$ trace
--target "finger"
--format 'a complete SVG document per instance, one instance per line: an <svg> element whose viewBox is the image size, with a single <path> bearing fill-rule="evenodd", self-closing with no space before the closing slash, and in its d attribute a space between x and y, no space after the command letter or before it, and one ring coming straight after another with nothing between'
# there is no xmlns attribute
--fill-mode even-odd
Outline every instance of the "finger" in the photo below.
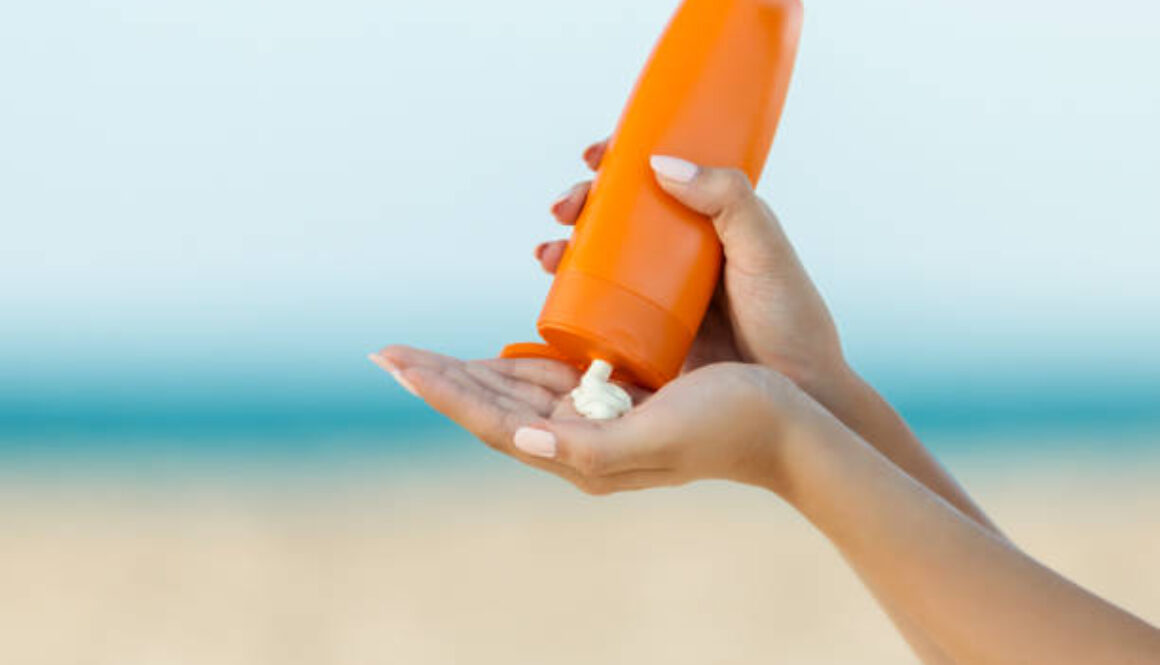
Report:
<svg viewBox="0 0 1160 665"><path fill-rule="evenodd" d="M480 361L469 361L462 364L463 371L481 384L500 394L525 403L542 416L551 412L559 398L557 394L539 385L525 381L515 379L500 373Z"/></svg>
<svg viewBox="0 0 1160 665"><path fill-rule="evenodd" d="M529 407L524 409L467 376L447 368L439 368L415 365L400 371L421 397L433 408L468 430L493 447L504 447L505 439L523 423L535 421L539 415Z"/></svg>
<svg viewBox="0 0 1160 665"><path fill-rule="evenodd" d="M371 361L390 374L398 384L413 395L418 397L419 395L416 389L401 373L398 366L395 363L378 353L372 353L367 355Z"/></svg>
<svg viewBox="0 0 1160 665"><path fill-rule="evenodd" d="M407 369L412 368L426 368L437 372L446 378L467 388L483 387L494 393L491 398L507 406L518 403L521 408L529 407L538 415L542 416L550 413L559 397L554 391L532 382L519 380L502 374L480 361L466 361L422 349L397 345L385 348L377 354L372 354L372 361L377 355L383 362L375 361L393 374L395 378L415 395L423 397L414 384L407 380Z"/></svg>
<svg viewBox="0 0 1160 665"><path fill-rule="evenodd" d="M562 194L552 205L550 210L554 218L560 223L566 225L574 225L586 201L591 187L591 181L584 181L574 185Z"/></svg>
<svg viewBox="0 0 1160 665"><path fill-rule="evenodd" d="M602 496L629 491L635 491L660 487L673 487L686 484L688 480L667 469L650 469L624 472L601 477L585 478L577 483L578 488L588 494L596 496Z"/></svg>
<svg viewBox="0 0 1160 665"><path fill-rule="evenodd" d="M719 362L736 361L741 357L737 347L732 325L725 302L725 296L720 284L708 308L683 366L683 372L688 372L703 366Z"/></svg>
<svg viewBox="0 0 1160 665"><path fill-rule="evenodd" d="M794 259L793 251L776 218L755 193L751 182L745 173L737 169L704 167L676 157L654 155L649 160L661 188L689 208L711 218L728 260L738 267L747 270L759 270Z"/></svg>
<svg viewBox="0 0 1160 665"><path fill-rule="evenodd" d="M555 273L563 256L568 244L568 240L557 240L542 243L536 247L534 254L542 269L549 274Z"/></svg>
<svg viewBox="0 0 1160 665"><path fill-rule="evenodd" d="M583 492L593 495L605 495L615 492L674 483L671 472L663 469L638 469L601 475L586 469L581 471L556 456L563 451L555 434L540 426L519 428L513 439L515 448L530 457L532 465L542 462L553 464L557 468L551 469L559 475L567 479Z"/></svg>
<svg viewBox="0 0 1160 665"><path fill-rule="evenodd" d="M566 394L576 387L579 380L579 372L573 367L565 363L554 360L539 358L496 358L480 361L500 373L515 379L536 384L559 395Z"/></svg>
<svg viewBox="0 0 1160 665"><path fill-rule="evenodd" d="M575 485L585 481L575 470L561 463L541 456L531 455L513 446L514 433L523 426L542 420L541 415L491 392L485 387L468 379L466 374L456 372L452 369L421 365L415 365L401 371L405 379L415 387L417 392L429 405L473 434L490 447L532 467L555 474Z"/></svg>
<svg viewBox="0 0 1160 665"><path fill-rule="evenodd" d="M588 421L581 419L556 419L530 427L523 427L516 432L513 441L514 445L528 454L557 461L573 469L582 476L591 478L629 471L666 468L664 440L649 431L648 419L634 414L611 421Z"/></svg>
<svg viewBox="0 0 1160 665"><path fill-rule="evenodd" d="M587 147L583 153L582 158L590 169L594 171L598 170L608 147L609 139L606 139L592 144Z"/></svg>
<svg viewBox="0 0 1160 665"><path fill-rule="evenodd" d="M722 214L733 208L758 208L758 203L751 182L745 173L737 169L705 167L673 156L654 155L650 159L650 164L656 175L659 184L669 193L687 206L703 214L714 217Z"/></svg>
<svg viewBox="0 0 1160 665"><path fill-rule="evenodd" d="M383 348L376 354L399 369L415 366L441 367L448 364L461 363L459 359L427 350L403 345L391 345Z"/></svg>
<svg viewBox="0 0 1160 665"><path fill-rule="evenodd" d="M370 354L367 358L386 371L405 389L413 395L421 397L412 382L407 379L403 372L407 367L416 366L441 367L451 364L460 362L458 359L429 351L401 345L393 345L382 348L379 352Z"/></svg>
<svg viewBox="0 0 1160 665"><path fill-rule="evenodd" d="M496 393L487 386L477 382L464 372L419 366L402 370L403 375L416 389L419 395L433 408L476 436L490 447L538 467L557 472L564 466L546 458L530 456L512 446L514 433L522 427L542 420L544 415L525 404Z"/></svg>

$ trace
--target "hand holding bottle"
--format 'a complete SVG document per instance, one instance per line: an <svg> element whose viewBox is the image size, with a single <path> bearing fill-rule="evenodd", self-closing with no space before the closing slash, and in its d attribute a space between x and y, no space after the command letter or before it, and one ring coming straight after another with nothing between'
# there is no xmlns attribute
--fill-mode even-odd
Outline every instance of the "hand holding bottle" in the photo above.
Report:
<svg viewBox="0 0 1160 665"><path fill-rule="evenodd" d="M682 204L708 217L724 247L725 261L720 285L688 357L687 370L718 361L756 362L786 375L808 391L847 373L837 330L825 303L798 258L774 213L756 194L742 171L691 164L675 156L656 156L651 160L660 186ZM592 181L584 181L572 187L551 206L553 216L564 225L574 225L582 210ZM545 270L554 273L568 241L558 240L539 244L534 253ZM599 142L584 151L584 159L591 169L598 170L607 142Z"/></svg>

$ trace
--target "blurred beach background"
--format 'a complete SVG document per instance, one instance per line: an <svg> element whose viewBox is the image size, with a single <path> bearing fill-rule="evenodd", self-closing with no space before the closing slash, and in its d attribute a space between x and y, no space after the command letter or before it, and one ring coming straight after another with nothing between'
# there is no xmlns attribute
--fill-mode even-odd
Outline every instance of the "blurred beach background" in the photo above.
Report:
<svg viewBox="0 0 1160 665"><path fill-rule="evenodd" d="M772 495L716 483L598 499L497 456L423 407L364 358L385 343L412 343L463 356L492 356L504 343L529 339L548 282L530 256L536 241L563 235L546 213L551 199L585 174L578 152L611 130L640 66L675 5L673 0L558 2L271 2L264 0L49 0L0 6L0 663L35 665L194 663L894 663L914 660L829 544ZM1009 535L1042 561L1154 623L1160 621L1160 151L1159 8L1143 0L938 3L809 2L799 66L761 192L772 203L837 315L852 363L882 390Z"/></svg>

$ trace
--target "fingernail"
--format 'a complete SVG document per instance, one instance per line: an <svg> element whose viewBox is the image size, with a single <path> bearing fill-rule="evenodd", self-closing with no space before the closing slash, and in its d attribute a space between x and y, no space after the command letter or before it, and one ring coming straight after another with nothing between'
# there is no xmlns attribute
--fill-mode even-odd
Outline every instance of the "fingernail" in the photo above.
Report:
<svg viewBox="0 0 1160 665"><path fill-rule="evenodd" d="M521 427L516 432L513 439L514 445L520 450L530 455L545 458L555 458L557 441L555 435L545 430L528 427Z"/></svg>
<svg viewBox="0 0 1160 665"><path fill-rule="evenodd" d="M542 256L548 245L548 242L538 244L534 250L534 255L537 260L542 260Z"/></svg>
<svg viewBox="0 0 1160 665"><path fill-rule="evenodd" d="M597 152L602 148L601 144L597 143L589 146L584 152L582 156L583 161L589 166L594 168L598 165L596 163Z"/></svg>
<svg viewBox="0 0 1160 665"><path fill-rule="evenodd" d="M695 164L686 160L670 156L654 155L650 157L650 165L655 172L663 178L681 183L689 183L696 177L700 168Z"/></svg>
<svg viewBox="0 0 1160 665"><path fill-rule="evenodd" d="M404 378L397 367L388 359L376 353L372 353L367 356L375 364L389 373L399 385L413 395L417 397L419 396L417 391L411 383Z"/></svg>
<svg viewBox="0 0 1160 665"><path fill-rule="evenodd" d="M572 196L576 186L572 186L557 197L551 205L551 210L555 211L559 207L568 201Z"/></svg>

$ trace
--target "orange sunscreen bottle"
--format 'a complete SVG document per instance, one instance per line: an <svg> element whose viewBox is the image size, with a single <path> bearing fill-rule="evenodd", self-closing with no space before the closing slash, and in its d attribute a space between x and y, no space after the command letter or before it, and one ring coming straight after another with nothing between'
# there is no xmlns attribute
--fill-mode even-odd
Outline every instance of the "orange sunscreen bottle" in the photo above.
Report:
<svg viewBox="0 0 1160 665"><path fill-rule="evenodd" d="M598 358L616 367L617 377L651 389L659 388L678 374L716 287L722 259L720 245L710 220L682 206L660 188L649 165L650 155L671 155L709 166L738 168L756 184L771 146L789 84L801 28L801 0L684 0L657 44L638 81L614 133L543 308L537 327L546 344L524 343L506 346L503 357L549 357L583 367Z"/></svg>

